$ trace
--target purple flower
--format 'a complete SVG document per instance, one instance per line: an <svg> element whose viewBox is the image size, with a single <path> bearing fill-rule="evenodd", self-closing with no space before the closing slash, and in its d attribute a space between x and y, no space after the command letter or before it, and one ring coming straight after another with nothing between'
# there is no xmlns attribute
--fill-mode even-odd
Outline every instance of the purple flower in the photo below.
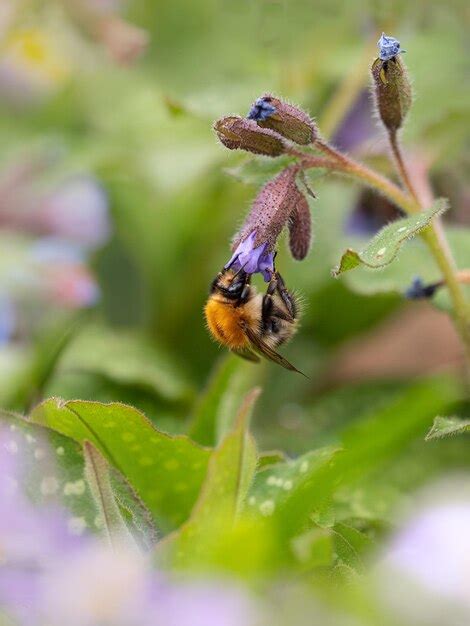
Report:
<svg viewBox="0 0 470 626"><path fill-rule="evenodd" d="M265 281L269 282L274 271L274 253L267 250L268 244L264 243L255 247L256 233L254 230L247 238L240 242L230 260L225 266L225 269L231 269L236 272L242 270L248 274L261 273Z"/></svg>
<svg viewBox="0 0 470 626"><path fill-rule="evenodd" d="M252 119L258 121L267 119L276 112L276 107L271 104L267 101L265 97L259 97L253 104L247 116L249 120Z"/></svg>
<svg viewBox="0 0 470 626"><path fill-rule="evenodd" d="M240 590L231 586L206 582L181 585L168 588L160 608L155 625L161 626L254 626L254 614L253 607L246 595Z"/></svg>
<svg viewBox="0 0 470 626"><path fill-rule="evenodd" d="M64 552L69 554L78 546L80 538L71 535L68 531L64 513L53 508L33 507L21 489L21 472L20 457L21 443L13 432L7 435L6 430L0 433L0 540L2 564L0 571L0 605L22 620L22 623L28 623L37 615L40 599L41 572L44 567L50 567L64 556Z"/></svg>
<svg viewBox="0 0 470 626"><path fill-rule="evenodd" d="M429 488L422 495L418 494L413 498L419 508L406 520L392 538L375 573L381 595L387 606L386 611L396 613L396 623L419 624L430 626L445 624L468 624L470 619L470 601L468 584L470 579L470 540L468 530L470 523L470 493L468 489L468 476L448 479L440 485Z"/></svg>
<svg viewBox="0 0 470 626"><path fill-rule="evenodd" d="M373 119L373 108L369 90L365 89L360 92L356 100L344 117L333 137L332 143L342 151L350 151L359 147L368 140L378 134L378 129Z"/></svg>
<svg viewBox="0 0 470 626"><path fill-rule="evenodd" d="M35 506L25 495L22 488L23 440L19 432L3 429L0 433L0 613L10 616L23 626L130 626L225 626L252 625L254 616L252 601L245 593L229 584L199 583L191 582L181 583L169 581L152 568L152 559L128 543L115 543L113 549L100 539L87 534L77 535L77 525L69 523L78 518L67 518L65 511L51 506ZM46 450L46 442L42 441L40 447Z"/></svg>
<svg viewBox="0 0 470 626"><path fill-rule="evenodd" d="M393 37L387 36L383 33L377 43L379 50L379 56L381 60L386 61L390 60L398 54L407 51L401 50L401 46L399 41Z"/></svg>
<svg viewBox="0 0 470 626"><path fill-rule="evenodd" d="M345 221L344 229L346 233L351 235L366 236L373 235L378 232L381 228L397 218L401 217L401 214L397 208L385 198L378 196L370 190L364 189L360 194L352 211L347 217Z"/></svg>
<svg viewBox="0 0 470 626"><path fill-rule="evenodd" d="M296 182L298 167L290 165L262 187L252 205L251 209L238 233L234 237L232 248L234 252L224 269L243 270L248 274L261 273L268 283L274 271L274 262L277 240L284 228L289 227L289 245L293 257L298 260L304 259L310 247L311 235L311 222L309 205L304 195L299 189Z"/></svg>

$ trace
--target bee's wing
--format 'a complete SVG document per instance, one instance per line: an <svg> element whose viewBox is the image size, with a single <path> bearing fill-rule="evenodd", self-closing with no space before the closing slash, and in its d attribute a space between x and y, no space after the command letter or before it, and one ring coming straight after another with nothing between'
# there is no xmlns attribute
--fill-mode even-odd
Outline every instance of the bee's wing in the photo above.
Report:
<svg viewBox="0 0 470 626"><path fill-rule="evenodd" d="M244 331L254 350L268 359L291 371L294 371L307 377L304 373L299 370L286 359L271 348L256 335L249 327L245 327Z"/></svg>
<svg viewBox="0 0 470 626"><path fill-rule="evenodd" d="M232 349L231 351L242 358L251 362L259 362L260 358L251 350L247 348L243 349Z"/></svg>

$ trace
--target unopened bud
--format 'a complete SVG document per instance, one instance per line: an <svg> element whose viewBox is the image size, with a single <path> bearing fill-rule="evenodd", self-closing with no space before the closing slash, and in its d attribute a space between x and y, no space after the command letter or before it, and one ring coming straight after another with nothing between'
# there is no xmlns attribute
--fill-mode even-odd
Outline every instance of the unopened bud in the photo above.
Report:
<svg viewBox="0 0 470 626"><path fill-rule="evenodd" d="M293 258L300 261L306 257L309 251L311 243L311 216L308 202L304 195L300 194L298 201L291 213L289 219L289 247Z"/></svg>
<svg viewBox="0 0 470 626"><path fill-rule="evenodd" d="M393 37L385 35L383 32L377 44L379 51L379 58L383 61L387 61L399 54L407 51L401 49L401 45L399 41Z"/></svg>
<svg viewBox="0 0 470 626"><path fill-rule="evenodd" d="M289 224L291 231L291 251L295 259L305 258L310 244L306 244L306 239L310 240L310 214L308 204L305 198L298 188L296 182L298 169L295 165L285 169L261 189L241 230L235 238L234 243L234 249L252 233L256 233L253 245L258 246L266 243L268 251L274 249L277 240L284 227Z"/></svg>
<svg viewBox="0 0 470 626"><path fill-rule="evenodd" d="M272 129L286 138L296 143L303 145L311 144L317 136L317 129L314 122L307 113L298 108L268 94L267 94L255 100L249 112L248 118L257 122L260 127Z"/></svg>
<svg viewBox="0 0 470 626"><path fill-rule="evenodd" d="M241 149L252 153L274 157L278 156L284 153L285 147L282 137L275 132L267 128L260 128L255 121L236 116L232 116L222 118L215 123L214 127L219 139L223 145L232 150Z"/></svg>
<svg viewBox="0 0 470 626"><path fill-rule="evenodd" d="M404 121L412 102L412 91L406 68L403 62L399 56L394 56L388 60L376 59L371 69L374 85L374 97L382 122L389 131L396 132L402 125Z"/></svg>

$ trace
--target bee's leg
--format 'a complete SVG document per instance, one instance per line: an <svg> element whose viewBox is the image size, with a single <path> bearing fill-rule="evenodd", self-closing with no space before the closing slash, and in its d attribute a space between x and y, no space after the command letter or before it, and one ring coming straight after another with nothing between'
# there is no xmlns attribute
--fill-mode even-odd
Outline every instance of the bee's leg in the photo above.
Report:
<svg viewBox="0 0 470 626"><path fill-rule="evenodd" d="M268 329L273 310L273 301L272 296L275 291L275 286L273 283L273 279L272 277L269 283L265 294L262 299L261 316L262 321L263 329Z"/></svg>
<svg viewBox="0 0 470 626"><path fill-rule="evenodd" d="M283 280L280 274L277 271L271 282L275 282L274 288L278 293L286 307L292 319L295 319L297 315L297 308L295 302L293 298L287 289Z"/></svg>
<svg viewBox="0 0 470 626"><path fill-rule="evenodd" d="M238 298L237 305L238 305L242 304L246 302L250 294L251 286L250 288L251 279L252 275L244 273L243 280L243 286L241 290L239 300Z"/></svg>

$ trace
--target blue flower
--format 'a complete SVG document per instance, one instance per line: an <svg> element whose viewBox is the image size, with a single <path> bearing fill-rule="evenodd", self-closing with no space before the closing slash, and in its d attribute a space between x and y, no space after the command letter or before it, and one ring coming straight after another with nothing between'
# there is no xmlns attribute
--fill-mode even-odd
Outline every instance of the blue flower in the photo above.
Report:
<svg viewBox="0 0 470 626"><path fill-rule="evenodd" d="M256 236L256 231L253 231L247 238L240 242L228 263L225 265L225 269L230 269L236 272L242 270L248 274L261 273L266 283L269 282L274 271L274 253L268 250L268 244L264 243L254 248Z"/></svg>
<svg viewBox="0 0 470 626"><path fill-rule="evenodd" d="M404 293L405 298L413 300L418 299L422 299L431 298L440 285L440 283L434 283L426 285L420 277L415 277L412 282L411 286L406 289Z"/></svg>
<svg viewBox="0 0 470 626"><path fill-rule="evenodd" d="M267 119L276 112L276 107L269 103L265 97L260 97L255 101L250 110L248 114L248 119L252 119L258 121L262 121Z"/></svg>
<svg viewBox="0 0 470 626"><path fill-rule="evenodd" d="M391 59L400 53L406 51L401 49L401 46L399 41L393 37L386 36L383 32L377 44L379 49L379 56L382 61L387 61Z"/></svg>

